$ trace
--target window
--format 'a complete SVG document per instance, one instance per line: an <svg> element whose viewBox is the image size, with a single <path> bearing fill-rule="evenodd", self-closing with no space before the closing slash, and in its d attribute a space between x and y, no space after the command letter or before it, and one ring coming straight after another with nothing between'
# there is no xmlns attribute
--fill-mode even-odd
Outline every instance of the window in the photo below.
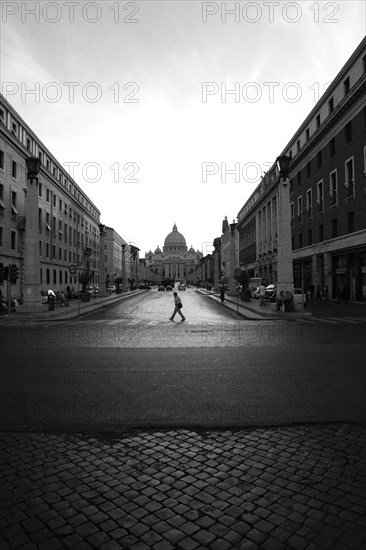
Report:
<svg viewBox="0 0 366 550"><path fill-rule="evenodd" d="M310 177L311 175L311 162L309 161L306 166L306 173L307 177Z"/></svg>
<svg viewBox="0 0 366 550"><path fill-rule="evenodd" d="M4 151L0 150L0 170L4 170L5 166L5 158Z"/></svg>
<svg viewBox="0 0 366 550"><path fill-rule="evenodd" d="M297 140L297 150L299 153L300 149L300 140Z"/></svg>
<svg viewBox="0 0 366 550"><path fill-rule="evenodd" d="M345 176L346 198L348 199L354 197L354 161L353 157L352 157L345 162Z"/></svg>
<svg viewBox="0 0 366 550"><path fill-rule="evenodd" d="M302 248L303 246L303 242L302 233L300 233L299 236L299 248Z"/></svg>
<svg viewBox="0 0 366 550"><path fill-rule="evenodd" d="M310 138L310 131L308 127L306 130L306 140L307 142Z"/></svg>
<svg viewBox="0 0 366 550"><path fill-rule="evenodd" d="M26 147L30 152L31 150L31 142L29 138L27 138L26 143Z"/></svg>
<svg viewBox="0 0 366 550"><path fill-rule="evenodd" d="M43 191L43 187L41 182L39 182L38 189L38 195L41 199L42 197Z"/></svg>
<svg viewBox="0 0 366 550"><path fill-rule="evenodd" d="M337 230L337 219L332 219L331 225L332 227L332 238L336 238L338 233Z"/></svg>
<svg viewBox="0 0 366 550"><path fill-rule="evenodd" d="M51 169L50 168L50 162L47 158L46 165L47 170Z"/></svg>
<svg viewBox="0 0 366 550"><path fill-rule="evenodd" d="M1 211L5 210L4 195L4 185L2 184L0 184L0 211Z"/></svg>
<svg viewBox="0 0 366 550"><path fill-rule="evenodd" d="M312 217L312 190L311 188L307 190L306 195L306 205L307 217L308 219Z"/></svg>
<svg viewBox="0 0 366 550"><path fill-rule="evenodd" d="M365 54L362 58L362 69L364 75L366 72L366 56Z"/></svg>
<svg viewBox="0 0 366 550"><path fill-rule="evenodd" d="M63 200L59 199L59 209L61 213L62 211L62 201Z"/></svg>
<svg viewBox="0 0 366 550"><path fill-rule="evenodd" d="M309 229L308 232L308 245L312 245L312 229Z"/></svg>
<svg viewBox="0 0 366 550"><path fill-rule="evenodd" d="M42 151L39 151L38 156L39 160L40 158L41 163L43 163L43 155Z"/></svg>
<svg viewBox="0 0 366 550"><path fill-rule="evenodd" d="M53 207L56 208L56 196L57 195L53 194Z"/></svg>
<svg viewBox="0 0 366 550"><path fill-rule="evenodd" d="M351 141L352 139L352 131L351 120L345 127L345 142L347 143Z"/></svg>
<svg viewBox="0 0 366 550"><path fill-rule="evenodd" d="M11 248L12 250L16 250L16 231L12 230L11 231Z"/></svg>
<svg viewBox="0 0 366 550"><path fill-rule="evenodd" d="M299 185L301 185L301 171L299 171L297 177L298 186Z"/></svg>
<svg viewBox="0 0 366 550"><path fill-rule="evenodd" d="M50 283L50 270L48 267L46 270L46 284L49 285Z"/></svg>
<svg viewBox="0 0 366 550"><path fill-rule="evenodd" d="M14 161L12 161L12 177L15 179L17 179L17 163Z"/></svg>
<svg viewBox="0 0 366 550"><path fill-rule="evenodd" d="M344 95L345 96L349 93L350 89L350 77L347 77L344 81L343 83Z"/></svg>
<svg viewBox="0 0 366 550"><path fill-rule="evenodd" d="M0 109L0 122L3 124L5 124L5 113L3 109Z"/></svg>
<svg viewBox="0 0 366 550"><path fill-rule="evenodd" d="M50 246L48 242L46 244L46 256L48 259L50 252Z"/></svg>
<svg viewBox="0 0 366 550"><path fill-rule="evenodd" d="M331 97L328 102L328 112L329 114L333 112L334 108L334 99L335 98Z"/></svg>
<svg viewBox="0 0 366 550"><path fill-rule="evenodd" d="M50 191L48 188L46 191L46 200L49 204L50 200Z"/></svg>
<svg viewBox="0 0 366 550"><path fill-rule="evenodd" d="M329 194L331 198L331 206L333 206L337 205L337 172L336 170L330 173L330 185Z"/></svg>
<svg viewBox="0 0 366 550"><path fill-rule="evenodd" d="M4 230L3 226L0 226L0 247L3 247L4 243Z"/></svg>
<svg viewBox="0 0 366 550"><path fill-rule="evenodd" d="M321 123L320 115L319 113L316 117L316 128L318 129L320 127Z"/></svg>
<svg viewBox="0 0 366 550"><path fill-rule="evenodd" d="M317 199L318 213L323 212L323 180L322 180L317 183Z"/></svg>
<svg viewBox="0 0 366 550"><path fill-rule="evenodd" d="M18 214L17 207L16 209L17 203L17 195L16 191L11 191L11 213L13 216L17 216Z"/></svg>
<svg viewBox="0 0 366 550"><path fill-rule="evenodd" d="M40 208L38 209L39 213L39 217L38 215L39 221L39 232L42 232L42 208Z"/></svg>
<svg viewBox="0 0 366 550"><path fill-rule="evenodd" d="M322 153L320 150L317 154L317 166L318 168L322 166Z"/></svg>
<svg viewBox="0 0 366 550"><path fill-rule="evenodd" d="M320 242L324 240L324 227L322 223L320 226L319 224L319 240Z"/></svg>
<svg viewBox="0 0 366 550"><path fill-rule="evenodd" d="M18 127L16 123L14 121L12 124L12 134L17 137L18 137Z"/></svg>
<svg viewBox="0 0 366 550"><path fill-rule="evenodd" d="M334 156L335 154L335 138L332 138L329 143L330 151L330 156Z"/></svg>
<svg viewBox="0 0 366 550"><path fill-rule="evenodd" d="M354 212L349 212L347 218L347 225L348 233L350 233L354 232Z"/></svg>
<svg viewBox="0 0 366 550"><path fill-rule="evenodd" d="M302 195L300 195L297 199L297 209L298 223L302 223L303 219L302 218L303 210Z"/></svg>

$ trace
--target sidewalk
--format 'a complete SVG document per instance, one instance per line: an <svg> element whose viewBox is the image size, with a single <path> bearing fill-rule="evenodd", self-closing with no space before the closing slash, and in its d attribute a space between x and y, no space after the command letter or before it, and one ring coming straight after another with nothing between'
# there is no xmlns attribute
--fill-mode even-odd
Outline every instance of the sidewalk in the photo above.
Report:
<svg viewBox="0 0 366 550"><path fill-rule="evenodd" d="M274 309L274 304L268 302L264 308L259 305L259 300L253 299L249 302L244 302L239 299L237 302L237 296L226 296L222 305L238 313L245 318L253 320L263 320L266 318L273 319L310 318L314 315L320 315L325 318L337 315L341 316L346 316L354 314L366 316L366 303L352 302L338 304L334 301L318 301L314 300L307 303L303 313L302 311L287 313L276 312ZM198 291L208 296L221 304L220 294L215 292L200 288Z"/></svg>
<svg viewBox="0 0 366 550"><path fill-rule="evenodd" d="M88 434L2 433L0 457L0 548L26 550L150 550L361 550L366 548L365 503L365 486L366 432L363 426L344 424L329 424L254 429L201 432L180 429L163 432L134 432L122 434Z"/></svg>
<svg viewBox="0 0 366 550"><path fill-rule="evenodd" d="M123 300L147 291L138 289L133 291L128 291L122 294L113 294L103 297L91 297L90 302L80 302L77 300L69 300L69 307L62 307L60 303L56 302L54 311L49 311L47 304L40 304L37 311L29 312L23 311L22 306L18 306L16 313L11 314L11 321L24 321L28 320L37 321L54 321L67 320L76 318L81 315L100 309L109 305L116 304ZM9 315L0 316L0 323L9 322Z"/></svg>

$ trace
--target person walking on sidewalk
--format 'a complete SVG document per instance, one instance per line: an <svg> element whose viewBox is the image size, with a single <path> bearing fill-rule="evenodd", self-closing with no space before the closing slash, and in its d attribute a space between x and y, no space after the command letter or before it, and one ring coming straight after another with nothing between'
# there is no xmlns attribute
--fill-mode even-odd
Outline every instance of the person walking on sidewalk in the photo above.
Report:
<svg viewBox="0 0 366 550"><path fill-rule="evenodd" d="M220 294L220 298L222 303L224 302L225 298L225 285L223 284L221 285Z"/></svg>
<svg viewBox="0 0 366 550"><path fill-rule="evenodd" d="M259 298L260 306L265 306L265 294L266 288L263 284L263 281L259 287Z"/></svg>
<svg viewBox="0 0 366 550"><path fill-rule="evenodd" d="M185 318L181 311L181 309L183 306L183 305L180 298L177 293L178 292L174 292L173 297L174 295L174 300L175 308L172 315L169 319L174 322L174 318L177 312L181 317L181 322L185 321Z"/></svg>

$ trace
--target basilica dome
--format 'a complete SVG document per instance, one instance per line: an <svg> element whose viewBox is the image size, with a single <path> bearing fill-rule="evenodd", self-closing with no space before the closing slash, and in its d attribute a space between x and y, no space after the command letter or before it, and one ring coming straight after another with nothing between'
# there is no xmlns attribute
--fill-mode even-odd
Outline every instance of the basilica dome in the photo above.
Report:
<svg viewBox="0 0 366 550"><path fill-rule="evenodd" d="M187 248L186 245L186 241L183 235L179 232L178 232L176 224L174 224L172 232L167 235L164 242L164 251L174 248L178 248L182 249L183 248L185 252Z"/></svg>

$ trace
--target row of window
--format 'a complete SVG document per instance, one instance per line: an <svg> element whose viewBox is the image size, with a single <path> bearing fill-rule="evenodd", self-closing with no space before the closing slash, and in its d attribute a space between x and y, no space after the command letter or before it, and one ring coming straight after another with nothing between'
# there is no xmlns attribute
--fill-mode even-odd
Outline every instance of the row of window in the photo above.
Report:
<svg viewBox="0 0 366 550"><path fill-rule="evenodd" d="M299 233L297 237L297 241L296 243L294 237L292 237L292 245L293 249L303 248L305 246L311 246L315 242L320 242L324 241L324 225L320 224L318 227L318 239L314 242L314 235L312 229L308 229L307 233ZM336 238L341 235L339 233L338 220L335 218L331 220L330 231L330 235L326 238ZM352 233L355 229L354 216L354 212L349 212L347 215L347 219L346 234ZM304 236L306 235L306 242Z"/></svg>
<svg viewBox="0 0 366 550"><path fill-rule="evenodd" d="M59 181L62 185L80 204L84 206L95 219L98 219L98 213L90 203L85 195L71 182L58 164L46 155L35 140L26 135L26 130L15 120L11 114L0 108L0 123L9 128L14 137L16 137L29 152L32 155L36 155L41 161L42 165L53 177ZM16 161L11 160L11 175L16 180L18 176L18 167ZM0 169L4 170L4 151L0 152Z"/></svg>
<svg viewBox="0 0 366 550"><path fill-rule="evenodd" d="M354 164L354 157L352 157L345 162L345 180L344 185L346 189L345 198L347 200L355 197ZM333 207L338 205L338 183L337 170L335 170L330 173L329 180L329 195L330 199L329 206ZM324 193L324 181L320 180L316 185L316 211L319 213L324 212L324 204L325 200ZM306 216L309 220L312 216L314 208L313 201L313 189L309 188L306 192ZM298 219L298 223L302 223L303 219L303 196L299 195L297 198L297 204L296 215ZM292 201L291 206L291 213L292 223L294 223L295 213L294 204Z"/></svg>

